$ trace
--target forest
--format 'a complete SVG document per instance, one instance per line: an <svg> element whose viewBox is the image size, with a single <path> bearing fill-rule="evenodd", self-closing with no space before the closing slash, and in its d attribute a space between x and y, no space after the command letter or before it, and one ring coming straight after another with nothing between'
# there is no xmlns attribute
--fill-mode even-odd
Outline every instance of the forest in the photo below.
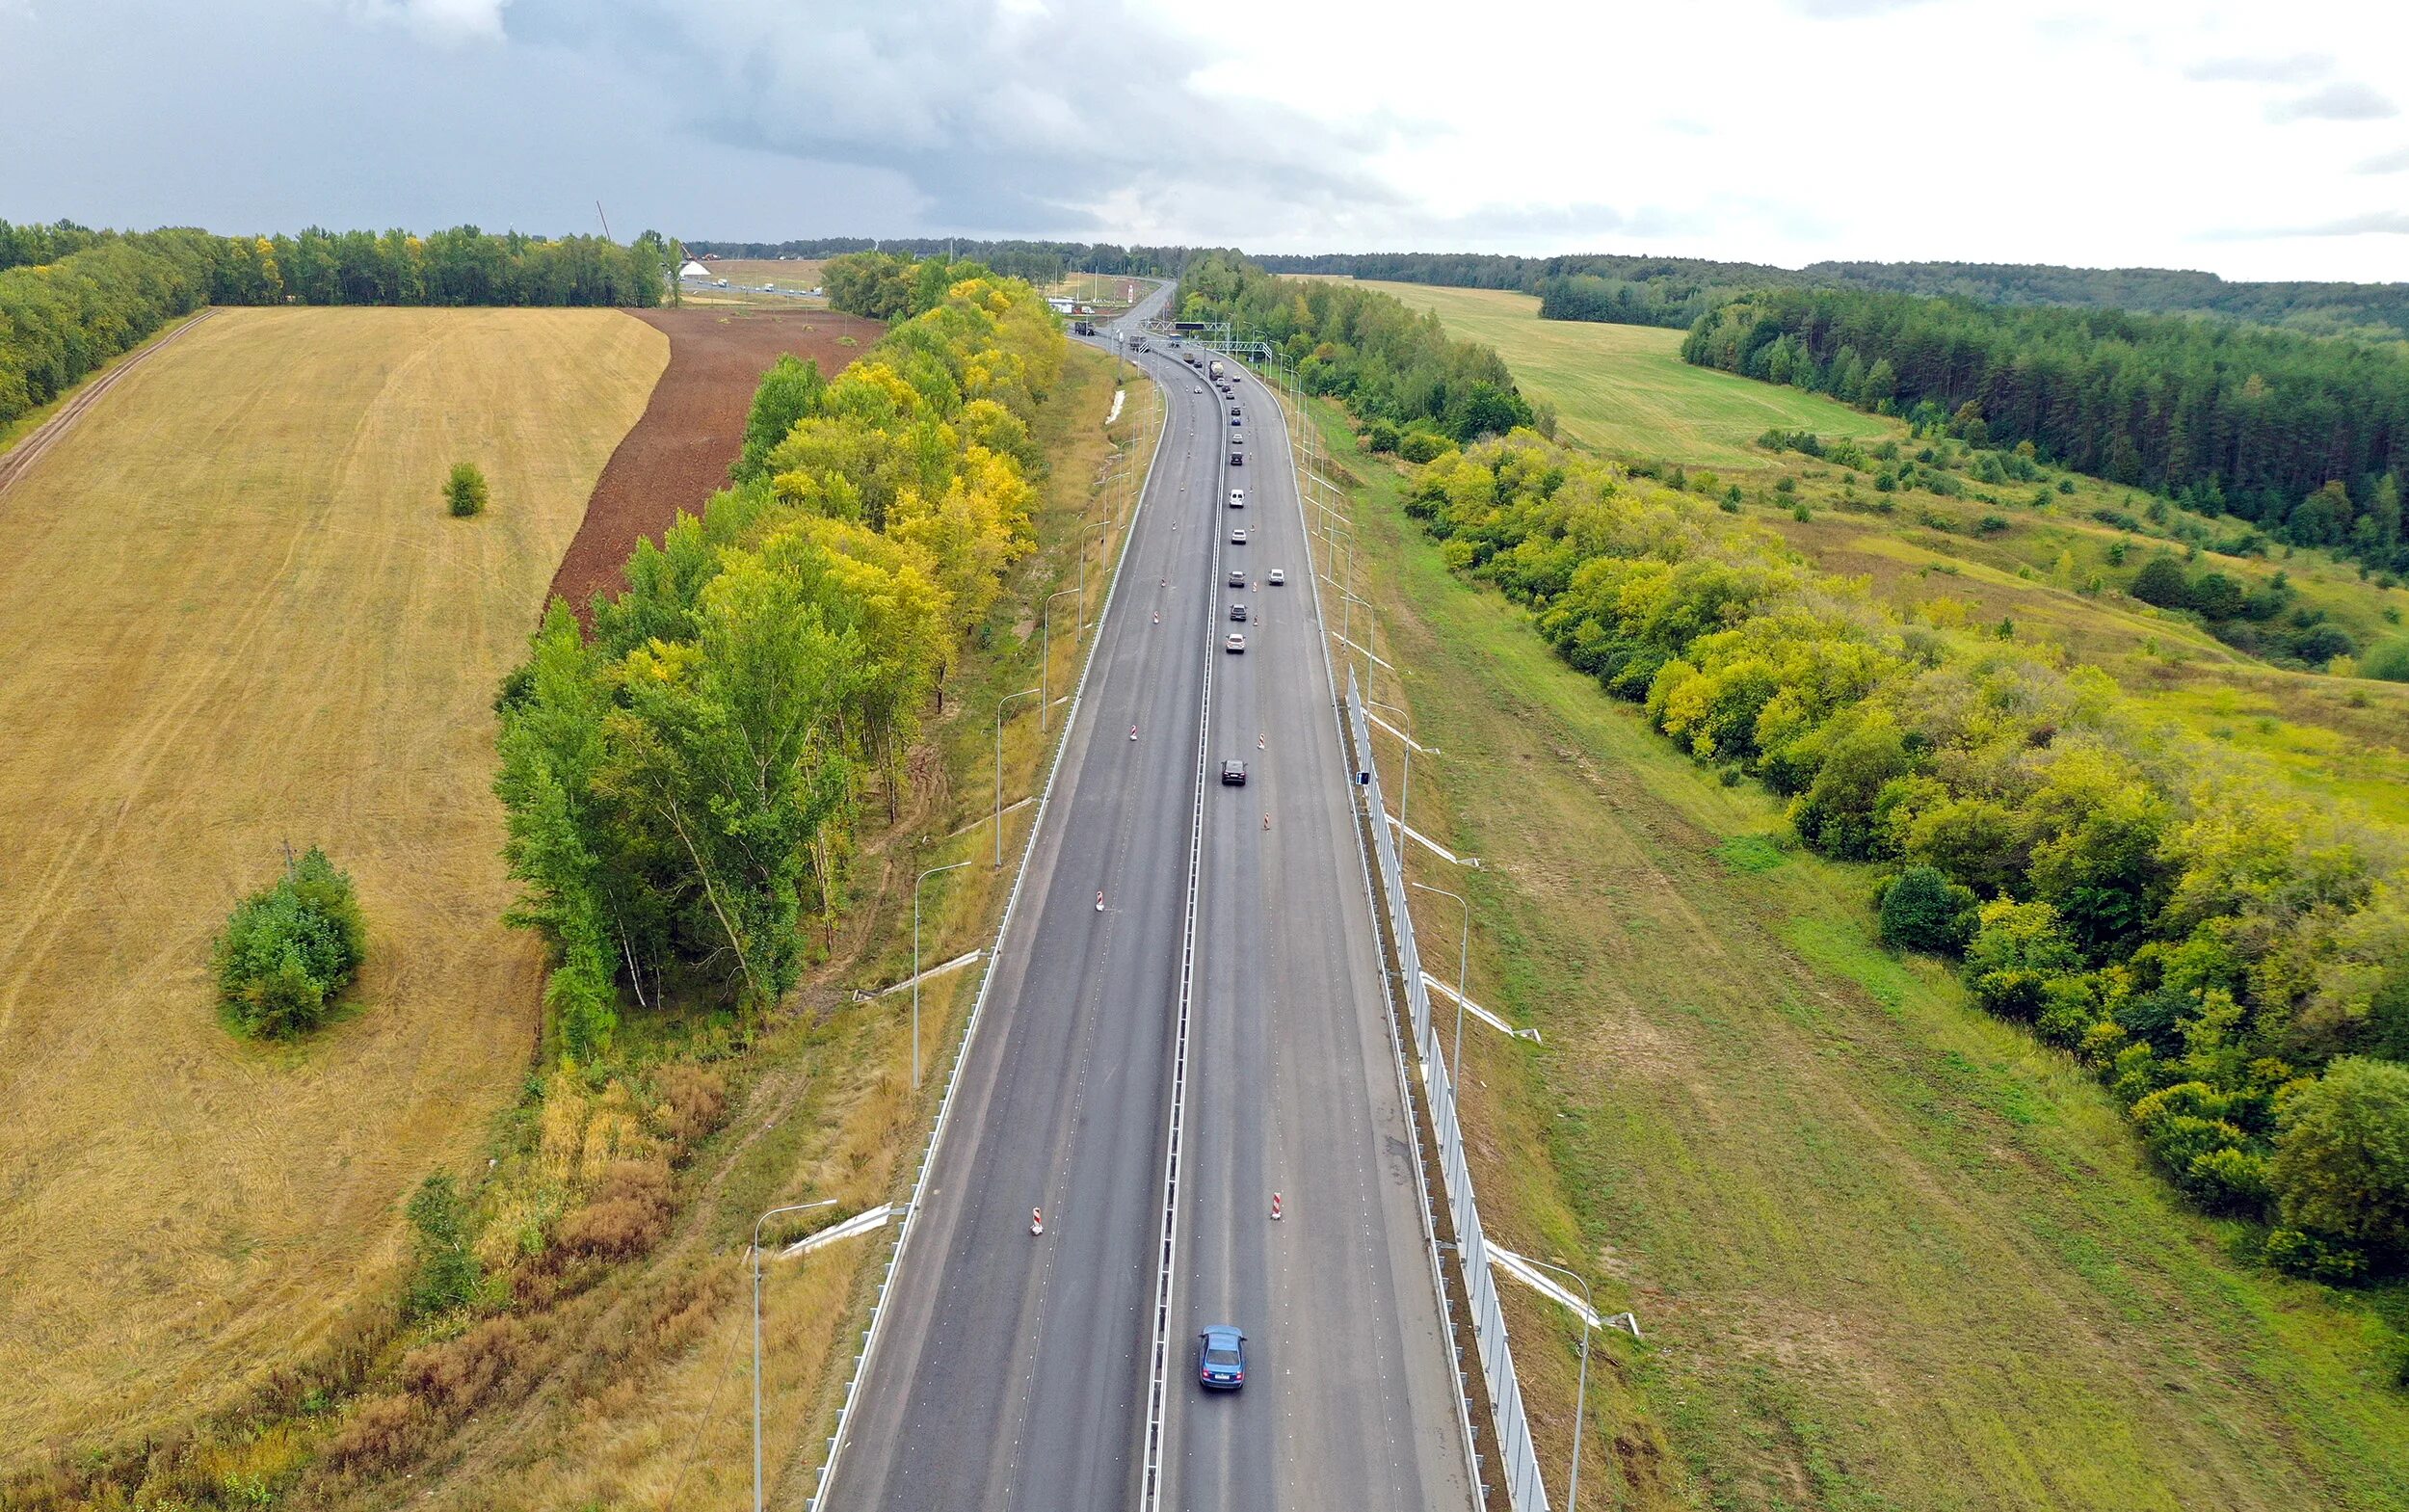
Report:
<svg viewBox="0 0 2409 1512"><path fill-rule="evenodd" d="M289 237L223 237L185 227L135 233L96 232L73 225L17 226L0 221L0 419L1 426L53 400L95 368L144 340L167 321L209 305L588 305L647 306L659 304L667 287L668 245L653 231L625 246L589 235L549 239L460 226L422 237L399 230L332 232L312 228Z"/></svg>
<svg viewBox="0 0 2409 1512"><path fill-rule="evenodd" d="M622 999L732 1002L749 1015L766 1010L798 979L810 922L834 919L844 902L852 816L874 796L893 802L905 754L961 640L985 624L1007 568L1033 546L1032 416L1059 375L1067 343L1051 312L1028 284L974 276L945 284L934 305L893 328L834 382L789 358L758 388L731 487L633 554L622 594L595 598L591 639L558 599L498 701L508 865L524 891L512 921L540 930L556 953L545 998L547 1045L581 1062L610 1049Z"/></svg>
<svg viewBox="0 0 2409 1512"><path fill-rule="evenodd" d="M1263 255L1260 262L1273 272L1468 287L1514 289L1542 297L1542 318L1686 327L1712 305L1742 293L1774 288L1843 288L1965 298L1983 304L2124 309L2146 313L2204 314L2323 334L2355 334L2377 339L2409 338L2409 283L2268 282L2229 281L2208 272L2138 268L2090 269L2046 265L1920 262L1824 261L1798 269L1681 257L1591 254L1535 257L1470 253Z"/></svg>
<svg viewBox="0 0 2409 1512"><path fill-rule="evenodd" d="M1230 320L1238 340L1263 340L1283 350L1309 392L1343 398L1368 418L1465 440L1546 420L1518 391L1511 375L1493 348L1449 337L1434 315L1416 314L1388 294L1335 281L1286 281L1231 253L1207 252L1189 265L1180 282L1182 319Z"/></svg>
<svg viewBox="0 0 2409 1512"><path fill-rule="evenodd" d="M1785 797L1798 841L1821 854L1880 866L1874 900L1887 942L1951 960L1974 1002L2068 1050L2107 1083L2158 1167L2201 1207L2259 1224L2252 1242L2271 1264L2336 1283L2393 1276L2409 1267L2409 899L2396 839L2291 796L2252 761L2150 721L2096 668L2067 668L1992 635L1898 618L1859 583L1813 571L1773 535L1609 464L1521 433L1443 455L1411 481L1406 508L1441 544L1446 564L1522 603L1556 652L1612 695L1643 704L1650 725L1732 782L1755 779Z"/></svg>
<svg viewBox="0 0 2409 1512"><path fill-rule="evenodd" d="M731 258L761 259L786 257L823 259L862 252L884 252L907 259L977 260L1001 275L1045 286L1072 272L1161 277L1175 275L1197 251L1181 247L1151 247L1050 241L968 239L944 237L896 238L830 237L776 242L692 241L685 244L689 253Z"/></svg>
<svg viewBox="0 0 2409 1512"><path fill-rule="evenodd" d="M2409 470L2409 363L2386 349L2237 325L2118 312L1978 305L1963 300L1828 290L1772 290L1735 300L1702 318L1681 349L1684 359L1946 426L1974 445L2030 443L2043 461L2173 497L2204 513L2235 516L2294 544L2343 551L2376 571L2409 571L2400 510L2400 476Z"/></svg>

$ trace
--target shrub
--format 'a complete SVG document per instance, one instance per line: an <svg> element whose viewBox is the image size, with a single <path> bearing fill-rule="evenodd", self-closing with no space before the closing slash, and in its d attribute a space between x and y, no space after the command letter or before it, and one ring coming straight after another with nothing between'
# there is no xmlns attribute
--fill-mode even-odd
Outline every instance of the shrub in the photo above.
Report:
<svg viewBox="0 0 2409 1512"><path fill-rule="evenodd" d="M413 1265L404 1312L413 1318L437 1314L471 1304L479 1292L481 1270L469 1242L466 1205L450 1174L439 1173L427 1177L408 1205L406 1215L410 1225Z"/></svg>
<svg viewBox="0 0 2409 1512"><path fill-rule="evenodd" d="M2392 1260L2409 1257L2409 1065L2354 1055L2335 1060L2320 1078L2290 1090L2281 1101L2272 1182L2286 1225Z"/></svg>
<svg viewBox="0 0 2409 1512"><path fill-rule="evenodd" d="M488 484L481 470L473 463L462 462L453 464L443 490L451 516L462 517L477 516L484 511L489 500Z"/></svg>
<svg viewBox="0 0 2409 1512"><path fill-rule="evenodd" d="M282 880L242 900L212 945L212 966L223 1008L240 1032L263 1038L281 1038L304 1032L323 1021L329 1006L353 980L364 956L365 927L350 878L335 868L321 849L313 848L289 865Z"/></svg>
<svg viewBox="0 0 2409 1512"><path fill-rule="evenodd" d="M1963 950L1970 936L1976 898L1972 889L1950 882L1939 869L1929 865L1912 865L1901 872L1884 889L1879 907L1881 939L1896 948L1953 955Z"/></svg>
<svg viewBox="0 0 2409 1512"><path fill-rule="evenodd" d="M1366 450L1376 453L1392 453L1398 450L1401 438L1399 429L1391 422L1375 419L1368 427L1365 439Z"/></svg>
<svg viewBox="0 0 2409 1512"><path fill-rule="evenodd" d="M658 1077L662 1100L655 1119L665 1134L681 1147L693 1145L716 1130L727 1116L727 1095L725 1078L715 1072L692 1065L671 1065Z"/></svg>
<svg viewBox="0 0 2409 1512"><path fill-rule="evenodd" d="M2189 579L2173 557L2158 555L2153 557L2137 573L2129 588L2131 595L2141 601L2164 608L2184 608L2192 603L2192 589Z"/></svg>
<svg viewBox="0 0 2409 1512"><path fill-rule="evenodd" d="M2409 682L2409 640L2393 640L2371 649L2359 666L2360 676L2398 682Z"/></svg>
<svg viewBox="0 0 2409 1512"><path fill-rule="evenodd" d="M1445 452L1454 449L1455 443L1448 438L1428 430L1416 429L1406 431L1400 438L1397 449L1400 456L1409 463L1427 464Z"/></svg>
<svg viewBox="0 0 2409 1512"><path fill-rule="evenodd" d="M411 1392L445 1419L457 1419L479 1406L508 1378L530 1341L528 1331L518 1319L505 1315L481 1321L456 1339L411 1351L401 1364L402 1377Z"/></svg>
<svg viewBox="0 0 2409 1512"><path fill-rule="evenodd" d="M2346 1283L2357 1279L2366 1269L2365 1256L2354 1248L2293 1229L2278 1228L2269 1232L2264 1244L2264 1257L2270 1264L2290 1274L2332 1283Z"/></svg>
<svg viewBox="0 0 2409 1512"><path fill-rule="evenodd" d="M406 1394L375 1396L362 1401L329 1444L326 1456L337 1469L359 1472L373 1471L397 1464L412 1450L422 1431L431 1426L425 1410L415 1397Z"/></svg>
<svg viewBox="0 0 2409 1512"><path fill-rule="evenodd" d="M657 1156L649 1159L617 1161L609 1168L589 1204L565 1217L555 1234L561 1249L568 1254L613 1260L629 1259L646 1253L667 1233L672 1210L672 1180L667 1161Z"/></svg>
<svg viewBox="0 0 2409 1512"><path fill-rule="evenodd" d="M2037 1016L2047 996L2047 987L2052 979L2080 971L2079 953L2061 929L2055 910L2046 902L2018 903L2002 897L1981 906L1977 914L1978 925L1968 946L1963 975L1972 995L1986 1010L2004 1017L2027 1021Z"/></svg>

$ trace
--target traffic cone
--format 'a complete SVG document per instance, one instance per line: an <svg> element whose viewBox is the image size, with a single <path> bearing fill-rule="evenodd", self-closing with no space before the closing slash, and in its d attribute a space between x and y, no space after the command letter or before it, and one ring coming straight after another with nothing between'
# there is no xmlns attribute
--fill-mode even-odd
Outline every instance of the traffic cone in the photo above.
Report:
<svg viewBox="0 0 2409 1512"><path fill-rule="evenodd" d="M1043 1232L1042 1214L1040 1209L1033 1207L1030 1229L1032 1235L1042 1235Z"/></svg>
<svg viewBox="0 0 2409 1512"><path fill-rule="evenodd" d="M1097 912L1103 912L1105 904L1105 894L1100 889L1097 893L1095 906Z"/></svg>
<svg viewBox="0 0 2409 1512"><path fill-rule="evenodd" d="M1263 830L1267 832L1271 827L1271 815L1267 812L1263 815L1262 826Z"/></svg>
<svg viewBox="0 0 2409 1512"><path fill-rule="evenodd" d="M1278 1221L1283 1217L1281 1194L1276 1191L1272 1194L1270 1217L1272 1221Z"/></svg>
<svg viewBox="0 0 2409 1512"><path fill-rule="evenodd" d="M1258 750L1265 749L1265 736L1258 732Z"/></svg>

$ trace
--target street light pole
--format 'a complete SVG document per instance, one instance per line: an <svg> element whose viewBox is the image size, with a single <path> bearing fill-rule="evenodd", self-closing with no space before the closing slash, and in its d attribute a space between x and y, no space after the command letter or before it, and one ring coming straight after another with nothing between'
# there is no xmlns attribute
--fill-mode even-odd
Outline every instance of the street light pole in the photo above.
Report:
<svg viewBox="0 0 2409 1512"><path fill-rule="evenodd" d="M1034 688L1020 690L1004 696L997 703L994 743L994 791L993 827L995 832L994 846L994 867L1001 868L1001 831L1000 826L1002 783L1001 736L1004 721L1004 707L1015 698L1041 694L1041 689Z"/></svg>
<svg viewBox="0 0 2409 1512"><path fill-rule="evenodd" d="M921 917L920 886L929 876L968 865L970 862L965 861L924 870L914 882L914 903L913 984L913 1029L912 1086L916 1091L920 1084L920 1037L919 1015L920 994L920 921Z"/></svg>
<svg viewBox="0 0 2409 1512"><path fill-rule="evenodd" d="M781 1213L796 1212L833 1206L838 1199L832 1198L804 1204L776 1207L764 1212L756 1222L751 1254L753 1278L753 1404L754 1512L762 1512L764 1502L761 1392L761 1279L760 1253L761 1232L769 1219Z"/></svg>
<svg viewBox="0 0 2409 1512"><path fill-rule="evenodd" d="M1585 1413L1586 1371L1589 1356L1589 1339L1596 1311L1587 1280L1565 1267L1541 1260L1528 1260L1532 1265L1569 1279L1580 1287L1584 1301L1583 1327L1576 1403L1576 1411L1567 1499L1566 1512L1576 1512L1582 1422Z"/></svg>
<svg viewBox="0 0 2409 1512"><path fill-rule="evenodd" d="M1083 589L1062 589L1047 596L1044 602L1042 617L1044 630L1041 670L1041 735L1046 731L1050 700L1048 692L1050 666L1050 606L1053 598L1077 591L1083 595Z"/></svg>
<svg viewBox="0 0 2409 1512"><path fill-rule="evenodd" d="M1469 948L1469 903L1463 896L1450 891L1409 881L1409 887L1453 899L1458 902L1462 913L1462 926L1459 950L1459 970L1451 1080L1458 1089L1461 1085L1461 1049Z"/></svg>

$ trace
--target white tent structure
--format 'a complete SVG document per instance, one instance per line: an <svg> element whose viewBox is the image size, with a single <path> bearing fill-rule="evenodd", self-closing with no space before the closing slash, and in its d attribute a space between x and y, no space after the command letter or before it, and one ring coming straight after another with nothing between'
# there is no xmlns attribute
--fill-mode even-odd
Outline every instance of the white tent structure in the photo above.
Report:
<svg viewBox="0 0 2409 1512"><path fill-rule="evenodd" d="M703 263L693 258L689 258L679 267L678 274L679 279L708 279L713 277L711 270Z"/></svg>

